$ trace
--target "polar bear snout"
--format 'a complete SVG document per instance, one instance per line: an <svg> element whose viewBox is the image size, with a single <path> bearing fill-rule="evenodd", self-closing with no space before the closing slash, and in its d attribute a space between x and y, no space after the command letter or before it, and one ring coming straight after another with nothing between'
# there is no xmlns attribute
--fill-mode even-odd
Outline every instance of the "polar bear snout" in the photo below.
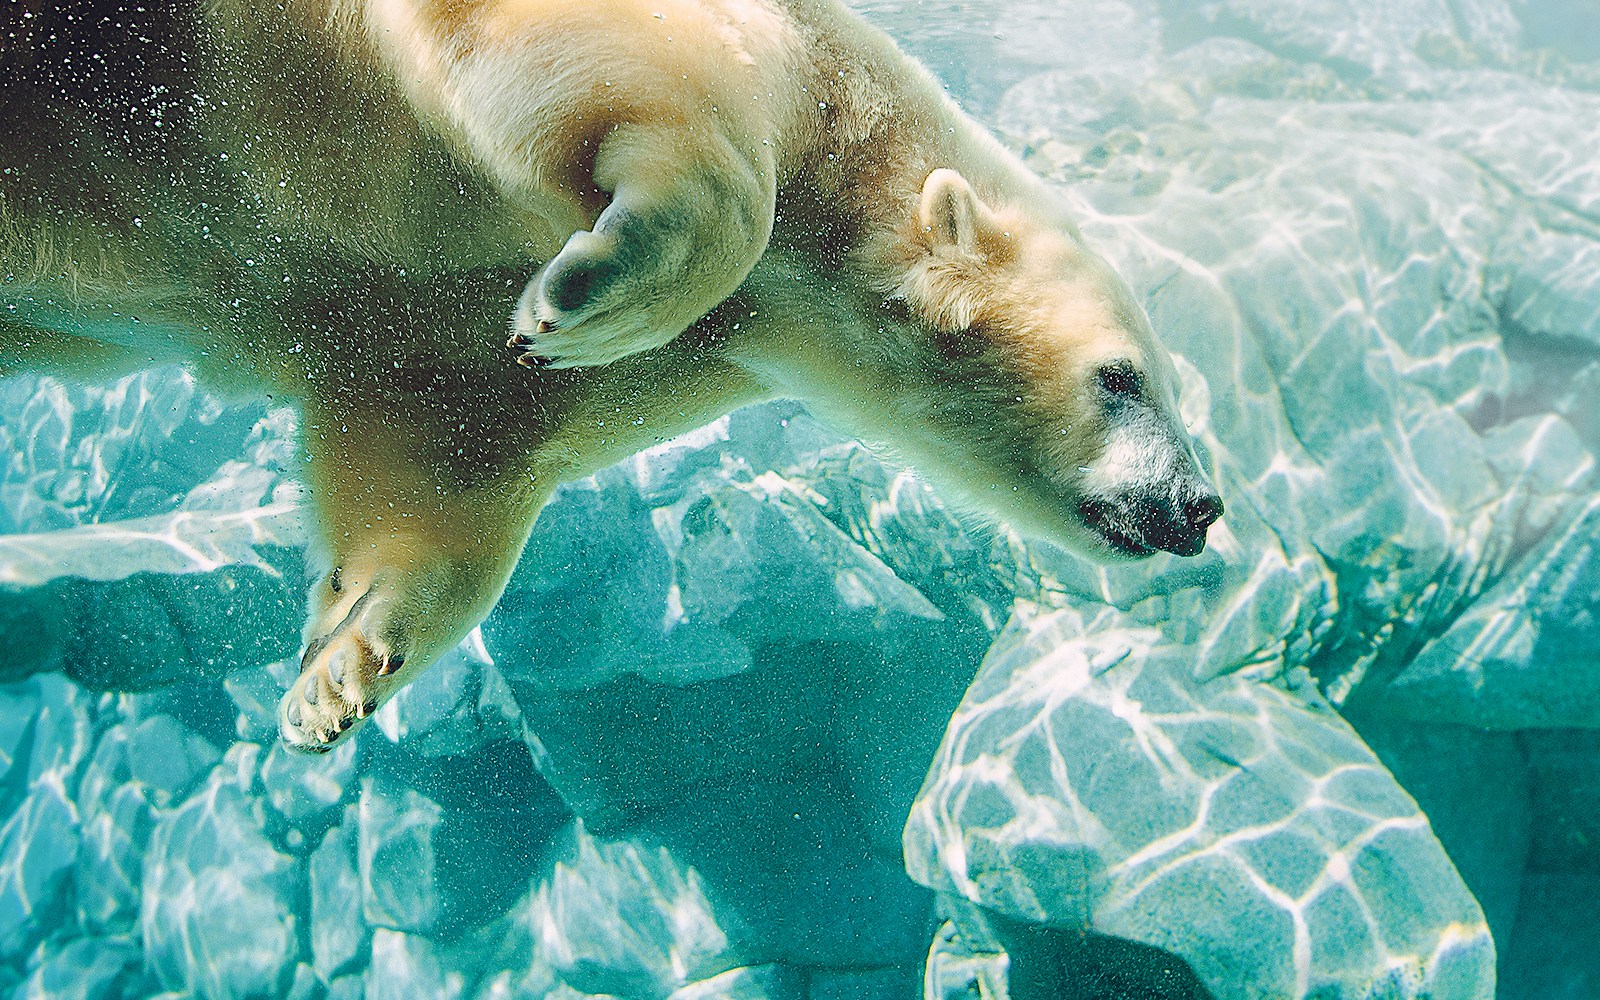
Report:
<svg viewBox="0 0 1600 1000"><path fill-rule="evenodd" d="M1095 459L1078 468L1078 516L1115 556L1140 559L1162 550L1182 556L1196 556L1205 549L1208 529L1222 517L1225 506L1195 453L1195 443L1184 427L1172 396L1152 389L1152 380L1131 361L1123 360L1100 366L1094 375L1095 398L1103 408L1105 434L1103 446Z"/></svg>
<svg viewBox="0 0 1600 1000"><path fill-rule="evenodd" d="M1116 494L1091 497L1080 504L1079 513L1085 523L1099 535L1116 554L1129 558L1144 558L1162 550L1181 556L1196 556L1205 549L1208 529L1224 514L1224 505L1216 490L1205 480L1197 476L1183 478L1170 489L1157 489L1144 485L1127 489Z"/></svg>
<svg viewBox="0 0 1600 1000"><path fill-rule="evenodd" d="M1223 516L1224 508L1221 498L1208 482L1197 479L1184 485L1182 495L1147 512L1145 538L1153 548L1183 556L1196 556L1206 547L1208 528Z"/></svg>
<svg viewBox="0 0 1600 1000"><path fill-rule="evenodd" d="M1185 523L1191 532L1198 534L1200 545L1203 549L1206 533L1211 525L1219 521L1225 512L1223 501L1216 491L1206 484L1203 492L1198 492L1185 502L1183 509Z"/></svg>
<svg viewBox="0 0 1600 1000"><path fill-rule="evenodd" d="M1208 529L1224 515L1224 505L1218 492L1201 468L1188 439L1155 406L1128 403L1115 414L1112 432L1101 456L1084 470L1079 515L1087 526L1104 540L1114 554L1138 559L1162 551L1190 557L1204 551Z"/></svg>

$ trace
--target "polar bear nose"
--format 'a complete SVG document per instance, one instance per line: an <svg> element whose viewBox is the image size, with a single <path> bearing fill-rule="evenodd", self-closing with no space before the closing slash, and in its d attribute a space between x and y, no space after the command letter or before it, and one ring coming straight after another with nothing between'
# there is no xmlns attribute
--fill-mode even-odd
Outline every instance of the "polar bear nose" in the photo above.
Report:
<svg viewBox="0 0 1600 1000"><path fill-rule="evenodd" d="M1224 506L1220 496L1208 489L1187 501L1184 506L1184 514L1191 529L1203 533L1213 524L1221 518L1224 512Z"/></svg>
<svg viewBox="0 0 1600 1000"><path fill-rule="evenodd" d="M1224 514L1224 506L1220 497L1209 484L1195 483L1184 491L1186 495L1173 505L1170 518L1162 518L1149 533L1147 540L1154 547L1182 556L1198 555L1205 548L1207 530Z"/></svg>

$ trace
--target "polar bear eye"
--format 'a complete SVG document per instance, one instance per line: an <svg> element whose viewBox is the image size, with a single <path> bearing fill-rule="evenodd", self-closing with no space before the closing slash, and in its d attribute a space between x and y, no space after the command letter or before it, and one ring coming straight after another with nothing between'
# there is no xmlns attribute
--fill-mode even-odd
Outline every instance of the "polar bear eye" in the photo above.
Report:
<svg viewBox="0 0 1600 1000"><path fill-rule="evenodd" d="M1097 371L1097 379L1102 390L1110 395L1120 397L1135 397L1141 394L1144 381L1138 370L1130 362L1123 360L1104 365Z"/></svg>

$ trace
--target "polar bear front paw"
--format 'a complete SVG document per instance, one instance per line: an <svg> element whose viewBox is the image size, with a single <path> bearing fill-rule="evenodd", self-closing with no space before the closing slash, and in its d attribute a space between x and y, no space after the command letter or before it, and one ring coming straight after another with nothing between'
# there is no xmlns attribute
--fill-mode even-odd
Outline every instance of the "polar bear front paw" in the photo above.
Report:
<svg viewBox="0 0 1600 1000"><path fill-rule="evenodd" d="M513 332L507 344L523 367L558 369L603 365L664 344L679 332L672 296L681 290L650 289L640 280L647 268L628 265L616 235L581 231L570 237L562 251L529 283L520 300L513 321Z"/></svg>
<svg viewBox="0 0 1600 1000"><path fill-rule="evenodd" d="M379 624L383 616L383 595L373 588L357 598L332 632L311 640L302 658L300 675L281 700L278 714L281 738L290 749L310 753L327 753L356 729L405 682L405 655L381 635Z"/></svg>

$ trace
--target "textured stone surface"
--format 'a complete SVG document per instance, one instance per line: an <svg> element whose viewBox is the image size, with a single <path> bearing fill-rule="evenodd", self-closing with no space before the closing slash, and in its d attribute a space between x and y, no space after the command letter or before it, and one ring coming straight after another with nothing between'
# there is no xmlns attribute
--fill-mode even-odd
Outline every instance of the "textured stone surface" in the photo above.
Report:
<svg viewBox="0 0 1600 1000"><path fill-rule="evenodd" d="M1600 670L1574 668L1573 651L1597 648L1600 632L1592 597L1600 591L1600 502L1591 502L1556 530L1436 638L1432 638L1383 692L1384 708L1412 719L1457 723L1501 730L1572 726L1600 727Z"/></svg>
<svg viewBox="0 0 1600 1000"><path fill-rule="evenodd" d="M124 937L82 937L73 940L60 949L46 948L42 958L13 996L18 1000L119 1000L140 994L143 983L141 964L142 952L137 941Z"/></svg>
<svg viewBox="0 0 1600 1000"><path fill-rule="evenodd" d="M273 737L263 750L260 762L260 777L267 802L281 816L296 828L313 834L333 822L342 806L357 793L356 747L352 744L341 746L328 754L316 759L292 753L277 741L275 728Z"/></svg>
<svg viewBox="0 0 1600 1000"><path fill-rule="evenodd" d="M1309 684L1287 690L1232 676L1195 683L1190 650L1165 646L1149 631L1088 630L1068 612L1017 623L996 645L953 721L906 830L907 868L918 881L1016 921L1096 932L1161 948L1181 956L1219 999L1274 996L1364 996L1395 970L1407 970L1397 996L1493 996L1494 951L1483 916L1413 801Z"/></svg>
<svg viewBox="0 0 1600 1000"><path fill-rule="evenodd" d="M503 676L488 658L475 634L457 649L450 652L416 682L403 689L376 714L374 724L392 742L403 745L408 753L435 757L461 753L469 748L503 740L522 740L521 713Z"/></svg>
<svg viewBox="0 0 1600 1000"><path fill-rule="evenodd" d="M462 996L464 988L463 978L459 973L446 970L439 962L429 941L425 938L380 928L374 931L372 943L372 966L366 977L365 1000L408 1000L420 996L449 1000L455 1000Z"/></svg>
<svg viewBox="0 0 1600 1000"><path fill-rule="evenodd" d="M155 812L146 789L129 784L112 787L105 798L95 800L83 806L80 851L72 873L79 922L89 929L126 931L132 928L140 914L144 845L154 825Z"/></svg>
<svg viewBox="0 0 1600 1000"><path fill-rule="evenodd" d="M465 747L463 755L437 759L392 759L360 778L358 868L364 918L369 924L417 934L452 936L496 918L525 893L547 842L567 819L567 811L535 773L527 747L519 741Z"/></svg>
<svg viewBox="0 0 1600 1000"><path fill-rule="evenodd" d="M56 777L48 776L37 782L0 829L0 954L13 961L26 954L62 915L62 890L77 859L81 838L79 815Z"/></svg>
<svg viewBox="0 0 1600 1000"><path fill-rule="evenodd" d="M681 987L670 994L667 1000L788 1000L807 996L802 977L797 971L771 965L752 968L739 968ZM816 997L813 990L810 996Z"/></svg>
<svg viewBox="0 0 1600 1000"><path fill-rule="evenodd" d="M364 958L371 945L370 931L362 913L363 887L359 872L359 809L352 806L347 808L343 824L329 831L310 858L308 868L310 897L311 943L314 971L326 982L331 982Z"/></svg>
<svg viewBox="0 0 1600 1000"><path fill-rule="evenodd" d="M161 985L213 1000L280 994L290 986L299 952L297 903L303 892L303 872L292 858L277 850L262 830L254 797L236 781L251 769L252 753L230 752L229 758L217 766L203 790L157 822L145 858L140 926L146 961ZM241 744L234 751L256 749L251 744Z"/></svg>
<svg viewBox="0 0 1600 1000"><path fill-rule="evenodd" d="M1523 883L1534 851L1535 827L1548 823L1547 812L1528 806L1536 784L1523 736L1452 725L1359 716L1352 720L1364 739L1405 788L1417 799L1449 856L1481 905L1502 953L1519 916ZM1492 777L1495 794L1486 795L1482 780L1471 780L1471 776Z"/></svg>
<svg viewBox="0 0 1600 1000"><path fill-rule="evenodd" d="M661 995L688 981L707 978L714 973L737 929L724 927L725 917L717 912L696 872L680 867L667 851L650 845L599 841L578 827L570 829L555 852L553 870L540 887L524 917L533 936L533 952L548 962L567 985L585 993L624 996Z"/></svg>
<svg viewBox="0 0 1600 1000"><path fill-rule="evenodd" d="M374 926L428 932L437 928L444 919L444 904L433 890L439 863L434 841L445 819L438 804L412 789L378 778L364 779L360 801L359 884L362 888L364 918Z"/></svg>
<svg viewBox="0 0 1600 1000"><path fill-rule="evenodd" d="M14 795L49 777L65 786L83 763L92 745L92 701L78 686L60 675L49 674L36 677L0 689L8 717L0 734L0 751L9 744L5 771L0 774L0 784Z"/></svg>
<svg viewBox="0 0 1600 1000"><path fill-rule="evenodd" d="M19 652L0 667L0 680L59 668L97 689L148 688L199 672L218 676L239 665L253 666L286 655L297 642L302 597L299 581L303 525L294 505L300 490L286 475L293 466L293 415L257 403L228 406L197 390L191 376L175 369L157 369L104 386L71 386L51 378L22 376L0 380L0 556L0 642ZM226 606L234 628L208 628L208 615Z"/></svg>
<svg viewBox="0 0 1600 1000"><path fill-rule="evenodd" d="M7 667L1 677L59 668L96 690L154 688L196 674L219 676L238 666L255 666L286 656L298 643L298 622L303 606L299 547L306 541L299 511L284 504L241 512L181 512L113 525L91 524L52 533L0 537L0 640L25 651L21 662ZM218 608L227 608L231 629L219 630L209 624Z"/></svg>
<svg viewBox="0 0 1600 1000"><path fill-rule="evenodd" d="M925 963L924 994L927 1000L963 1000L975 996L1005 996L1008 984L1009 960L1001 945L987 932L977 938L953 921L945 921L936 932Z"/></svg>
<svg viewBox="0 0 1600 1000"><path fill-rule="evenodd" d="M19 375L0 382L0 454L6 457L0 477L0 529L7 533L51 531L82 525L150 516L176 508L207 474L221 463L238 458L241 449L260 442L284 416L269 417L263 405L227 407L197 389L192 376L172 368L152 370L107 386L73 386L52 378ZM242 480L255 478L243 467L233 468ZM259 490L250 500L252 507L261 497Z"/></svg>

